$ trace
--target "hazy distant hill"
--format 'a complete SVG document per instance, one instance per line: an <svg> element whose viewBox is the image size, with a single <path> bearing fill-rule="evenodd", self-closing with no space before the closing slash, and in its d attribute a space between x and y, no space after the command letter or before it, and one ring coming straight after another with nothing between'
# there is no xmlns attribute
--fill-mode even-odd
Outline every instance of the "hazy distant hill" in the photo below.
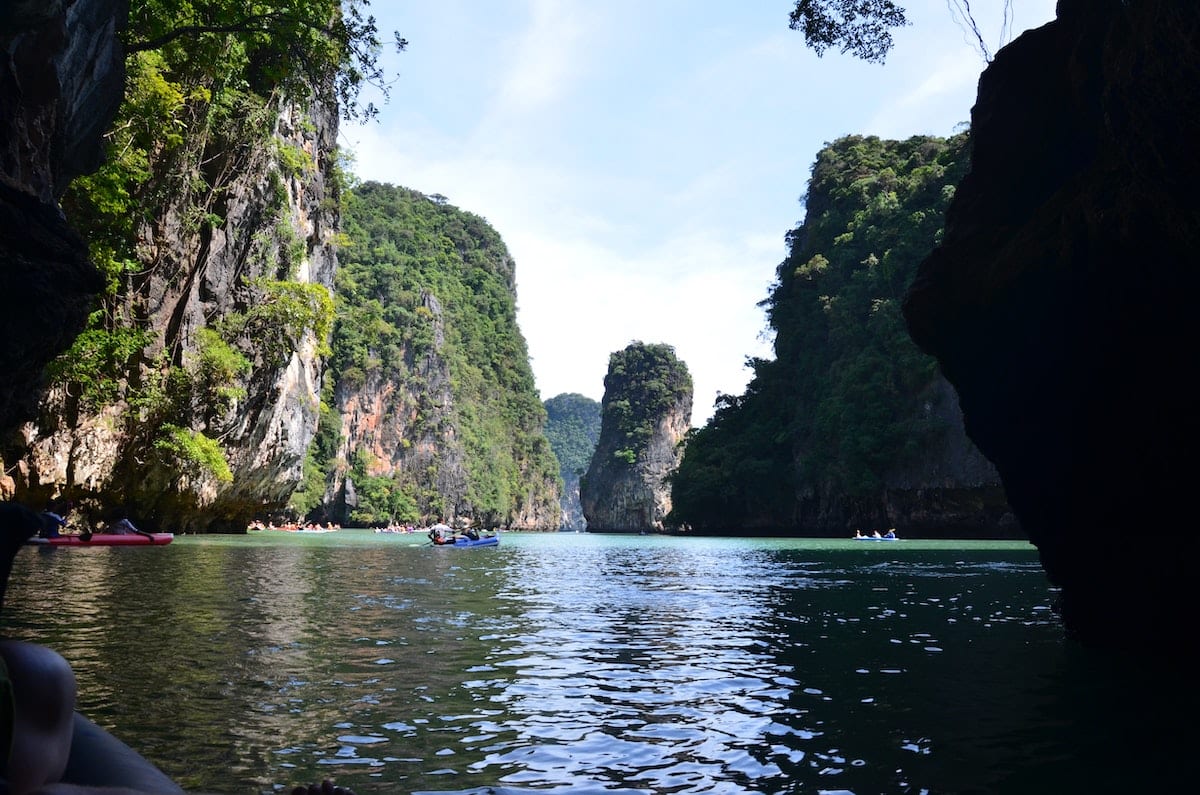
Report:
<svg viewBox="0 0 1200 795"><path fill-rule="evenodd" d="M560 464L560 475L564 483L560 501L563 513L562 526L567 529L582 530L585 525L579 498L579 482L582 475L586 472L600 435L601 419L601 403L576 393L563 393L544 402L547 414L545 433Z"/></svg>

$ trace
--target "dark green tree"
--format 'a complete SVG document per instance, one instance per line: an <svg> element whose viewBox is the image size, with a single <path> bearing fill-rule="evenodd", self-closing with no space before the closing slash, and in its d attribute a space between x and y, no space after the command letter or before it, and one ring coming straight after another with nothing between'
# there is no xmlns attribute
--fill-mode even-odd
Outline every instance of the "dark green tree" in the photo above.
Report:
<svg viewBox="0 0 1200 795"><path fill-rule="evenodd" d="M789 18L789 28L802 32L808 45L820 56L828 47L838 47L842 53L850 53L869 62L882 62L893 45L890 29L907 25L904 8L898 6L891 0L797 0Z"/></svg>
<svg viewBox="0 0 1200 795"><path fill-rule="evenodd" d="M361 106L356 102L362 85L371 84L387 95L387 87L377 60L381 49L375 18L367 13L371 0L274 0L270 2L246 2L242 0L132 0L124 41L126 53L186 51L194 62L244 69L249 88L267 93L279 87L288 92L316 92L319 101L340 107L347 118L374 117L376 110L372 104ZM408 43L394 33L395 46L402 50Z"/></svg>

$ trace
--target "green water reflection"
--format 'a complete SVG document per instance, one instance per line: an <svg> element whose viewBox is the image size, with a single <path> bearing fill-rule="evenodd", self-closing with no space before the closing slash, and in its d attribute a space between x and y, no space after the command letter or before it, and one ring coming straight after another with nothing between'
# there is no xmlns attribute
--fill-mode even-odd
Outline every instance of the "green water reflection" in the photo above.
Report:
<svg viewBox="0 0 1200 795"><path fill-rule="evenodd" d="M267 792L330 775L360 792L922 792L1143 791L1189 780L1195 688L1164 675L1152 679L1064 643L1050 608L1053 597L1030 546L1012 543L794 541L508 534L499 548L433 549L420 537L345 531L328 535L183 538L161 549L24 550L18 560L5 621L7 633L49 644L69 659L80 677L80 709L144 753L189 789L210 792Z"/></svg>

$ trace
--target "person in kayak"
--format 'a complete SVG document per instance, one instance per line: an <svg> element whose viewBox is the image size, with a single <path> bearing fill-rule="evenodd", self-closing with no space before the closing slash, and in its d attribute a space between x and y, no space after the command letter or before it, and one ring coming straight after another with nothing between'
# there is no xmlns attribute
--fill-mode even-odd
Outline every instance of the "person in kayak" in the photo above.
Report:
<svg viewBox="0 0 1200 795"><path fill-rule="evenodd" d="M127 517L123 515L104 529L104 533L111 534L123 535L134 534L146 534L145 531L139 530Z"/></svg>
<svg viewBox="0 0 1200 795"><path fill-rule="evenodd" d="M43 538L54 538L61 536L61 531L67 524L67 516L73 508L73 502L66 500L54 500L41 514L41 525L38 535Z"/></svg>

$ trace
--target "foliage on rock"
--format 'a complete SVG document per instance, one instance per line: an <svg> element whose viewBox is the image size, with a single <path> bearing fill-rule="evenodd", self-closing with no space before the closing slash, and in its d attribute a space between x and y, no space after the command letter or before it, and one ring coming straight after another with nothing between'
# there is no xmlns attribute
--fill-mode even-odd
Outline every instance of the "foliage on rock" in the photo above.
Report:
<svg viewBox="0 0 1200 795"><path fill-rule="evenodd" d="M692 391L692 380L685 364L676 358L673 346L633 342L623 350L611 353L605 381L605 398L602 405L602 425L605 436L612 446L612 458L629 465L635 464L651 440L657 423L664 413Z"/></svg>
<svg viewBox="0 0 1200 795"><path fill-rule="evenodd" d="M118 449L107 472L97 472L83 489L104 491L103 499L130 501L180 523L220 496L229 514L261 507L282 508L298 467L290 443L303 448L315 425L316 407L278 408L316 388L316 359L326 348L332 322L332 233L338 209L333 146L339 101L350 116L369 112L352 104L363 82L378 79L376 26L358 1L286 0L274 4L203 0L133 0L125 33L126 89L124 101L107 136L107 161L100 170L76 180L62 200L67 215L86 240L106 285L85 332L51 367L50 409L61 417L36 444L74 448L68 437L90 424L103 428L104 443ZM171 507L161 504L164 478L182 490ZM176 477L190 462L205 462L183 486ZM231 481L223 476L230 465L239 475ZM276 411L305 415L293 422ZM72 490L77 484L59 482L54 488Z"/></svg>
<svg viewBox="0 0 1200 795"><path fill-rule="evenodd" d="M670 345L635 342L610 356L601 411L601 430L597 446L580 486L580 503L589 532L645 532L661 530L671 506L666 476L680 464L680 445L690 427L692 404L692 380L687 368Z"/></svg>
<svg viewBox="0 0 1200 795"><path fill-rule="evenodd" d="M565 480L571 476L577 478L585 472L595 449L599 436L601 424L601 403L578 393L563 393L544 402L547 415L545 434L560 464L560 473Z"/></svg>
<svg viewBox="0 0 1200 795"><path fill-rule="evenodd" d="M764 304L775 335L775 360L752 360L754 375L743 396L721 396L709 424L693 433L678 471L672 476L673 522L702 526L740 527L748 518L785 527L800 522L804 495L836 493L853 498L878 496L886 474L915 455L939 428L923 405L923 394L937 374L936 363L912 344L900 313L900 303L916 269L941 236L944 212L967 165L969 142L965 134L948 139L916 137L900 142L853 135L836 141L819 152L807 192L805 221L788 234L789 256L778 268L777 280Z"/></svg>
<svg viewBox="0 0 1200 795"><path fill-rule="evenodd" d="M356 495L346 520L357 523L436 520L462 515L486 524L509 524L532 509L557 524L558 464L542 431L546 413L537 396L526 345L516 322L514 264L499 236L485 219L406 188L370 182L357 186L347 198L345 217L346 240L337 277L337 314L328 373L336 384L334 410L346 418L349 406L383 399L386 427L357 435L343 421L342 446L317 463L332 481L348 474Z"/></svg>

